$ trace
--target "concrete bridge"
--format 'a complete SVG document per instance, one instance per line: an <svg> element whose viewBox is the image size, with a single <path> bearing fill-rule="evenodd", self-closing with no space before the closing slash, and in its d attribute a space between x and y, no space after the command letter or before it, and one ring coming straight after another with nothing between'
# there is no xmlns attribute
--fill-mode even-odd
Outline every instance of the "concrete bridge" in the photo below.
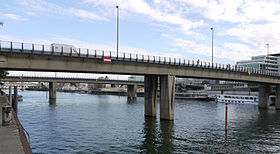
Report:
<svg viewBox="0 0 280 154"><path fill-rule="evenodd" d="M235 66L228 66L228 65L205 62L197 62L190 60L171 58L165 57L123 53L116 54L115 52L85 49L78 49L75 55L72 49L66 50L62 49L58 51L51 46L20 43L8 42L1 42L0 53L0 69L9 70L34 71L63 72L91 73L139 75L144 75L145 79L144 83L145 89L145 115L150 116L156 116L157 99L156 95L158 83L160 83L160 117L163 119L174 120L175 77L186 77L236 81L249 82L254 82L259 83L259 108L263 108L267 109L269 106L269 85L276 85L277 96L276 99L276 108L280 110L280 74L277 72L259 70L252 68L243 68ZM111 63L104 62L105 57L111 59Z"/></svg>
<svg viewBox="0 0 280 154"><path fill-rule="evenodd" d="M127 92L128 100L135 100L137 96L137 86L144 86L144 82L140 81L126 80L112 80L108 79L88 78L79 78L59 77L48 77L28 76L8 76L4 79L2 79L2 81L7 82L48 82L49 84L49 98L52 99L56 99L56 89L55 87L56 83L83 83L102 84L108 84L123 85L127 85ZM12 85L15 86L15 85L16 84Z"/></svg>

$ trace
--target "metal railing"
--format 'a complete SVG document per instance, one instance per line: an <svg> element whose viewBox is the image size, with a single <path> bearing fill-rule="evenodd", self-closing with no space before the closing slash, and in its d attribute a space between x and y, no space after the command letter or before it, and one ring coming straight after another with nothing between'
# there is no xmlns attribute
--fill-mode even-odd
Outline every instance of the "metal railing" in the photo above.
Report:
<svg viewBox="0 0 280 154"><path fill-rule="evenodd" d="M54 48L54 46L49 45L45 45L26 43L15 42L1 41L0 39L0 47L1 51L10 52L26 53L37 54L49 55L68 56L74 57L97 58L102 59L107 56L113 60L126 61L130 61L146 63L152 63L170 65L176 65L190 67L194 67L212 69L230 71L241 72L251 74L255 74L269 76L280 76L280 72L277 72L269 70L262 70L250 67L242 67L235 65L232 66L228 64L224 64L212 63L204 61L199 61L177 58L166 57L160 56L156 56L146 55L131 53L126 53L120 52L117 56L117 52L101 50L86 49L80 48L64 48L63 46L60 48Z"/></svg>

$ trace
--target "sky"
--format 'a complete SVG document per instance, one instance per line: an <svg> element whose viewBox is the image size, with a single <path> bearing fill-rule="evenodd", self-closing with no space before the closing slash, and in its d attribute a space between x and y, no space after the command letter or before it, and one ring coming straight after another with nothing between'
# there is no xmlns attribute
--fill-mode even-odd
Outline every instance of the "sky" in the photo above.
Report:
<svg viewBox="0 0 280 154"><path fill-rule="evenodd" d="M240 60L248 60L251 56L267 54L267 44L269 44L269 53L278 53L280 46L280 0L71 0L0 0L0 21L4 22L4 26L0 28L0 40L5 41L13 41L42 44L61 43L70 44L80 48L85 48L116 51L116 6L119 6L120 29L119 38L119 52L137 53L148 55L156 55L194 60L211 61L212 45L212 32L210 28L213 27L214 31L214 63L233 64Z"/></svg>

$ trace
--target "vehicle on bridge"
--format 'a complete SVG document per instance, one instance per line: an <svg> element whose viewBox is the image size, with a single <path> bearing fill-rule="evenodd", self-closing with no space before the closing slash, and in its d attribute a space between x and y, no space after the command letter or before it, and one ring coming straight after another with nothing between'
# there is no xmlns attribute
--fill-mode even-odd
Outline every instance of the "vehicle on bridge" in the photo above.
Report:
<svg viewBox="0 0 280 154"><path fill-rule="evenodd" d="M72 45L62 44L52 43L51 45L51 49L52 48L54 52L61 53L63 53L63 55L67 55L78 56L79 54L76 48Z"/></svg>

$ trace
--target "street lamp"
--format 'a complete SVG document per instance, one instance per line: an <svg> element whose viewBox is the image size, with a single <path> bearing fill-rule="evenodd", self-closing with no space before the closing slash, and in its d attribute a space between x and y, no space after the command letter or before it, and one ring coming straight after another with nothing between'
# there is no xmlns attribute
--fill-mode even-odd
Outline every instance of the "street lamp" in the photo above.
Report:
<svg viewBox="0 0 280 154"><path fill-rule="evenodd" d="M214 33L214 29L215 28L211 27L212 35L212 67L213 65L213 47Z"/></svg>
<svg viewBox="0 0 280 154"><path fill-rule="evenodd" d="M268 43L266 44L267 48L267 69L268 71L269 58L269 44Z"/></svg>
<svg viewBox="0 0 280 154"><path fill-rule="evenodd" d="M118 57L118 53L119 39L119 6L116 6L117 14L117 44L116 42L117 48L117 59Z"/></svg>

